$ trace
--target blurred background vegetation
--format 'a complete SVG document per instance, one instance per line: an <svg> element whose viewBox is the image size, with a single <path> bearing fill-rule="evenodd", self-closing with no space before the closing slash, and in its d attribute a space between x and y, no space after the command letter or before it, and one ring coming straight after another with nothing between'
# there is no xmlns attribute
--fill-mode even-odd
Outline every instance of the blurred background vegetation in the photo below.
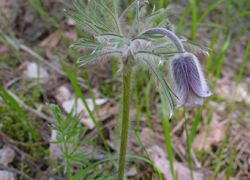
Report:
<svg viewBox="0 0 250 180"><path fill-rule="evenodd" d="M49 143L54 138L48 125L54 122L52 115L44 103L53 103L59 106L64 118L69 112L75 103L84 117L80 120L83 126L89 126L84 138L96 136L97 137L87 145L82 146L82 151L97 152L89 157L84 166L78 166L71 171L76 174L84 167L88 167L96 161L109 157L108 149L111 154L115 154L116 140L115 136L116 122L119 117L119 101L121 89L121 77L117 76L118 65L114 59L103 59L99 62L90 64L79 68L75 63L79 56L92 53L85 49L77 50L69 48L71 44L88 35L73 21L65 16L63 9L76 11L71 0L0 0L0 142L1 148L0 157L5 157L4 153L10 154L9 159L0 161L0 177L5 177L4 170L12 173L14 179L23 179L28 176L32 179L66 179L63 169L60 149ZM149 14L155 9L170 7L167 16L159 18L159 22L165 20L169 22L166 27L176 33L179 37L183 36L192 41L211 48L209 57L197 53L213 95L205 100L202 107L197 106L192 109L186 108L176 109L173 117L169 122L173 155L176 169L180 180L186 180L190 178L190 173L187 169L189 162L193 165L194 179L213 179L250 180L250 94L250 63L249 59L250 41L250 5L249 0L213 0L209 1L195 0L186 1L182 0L174 1L160 0L158 1L149 1L147 8ZM160 170L165 179L169 179L169 175L166 171L169 167L164 136L164 126L162 126L162 113L160 99L152 79L145 68L135 74L134 83L133 102L131 110L131 120L153 162ZM134 158L128 164L128 179L158 179L151 165ZM85 173L85 179L107 179L105 175L112 174L113 165L110 161L94 167ZM98 123L108 147L105 147L101 138L81 101L82 97L86 100ZM136 137L132 132L130 154L146 157ZM187 147L185 127L189 133L195 125L196 129L193 139L192 147ZM135 18L132 11L127 19L125 28L129 29ZM132 1L120 1L121 9L125 9ZM80 1L88 13L88 6L85 0ZM60 61L65 65L66 69L62 67Z"/></svg>

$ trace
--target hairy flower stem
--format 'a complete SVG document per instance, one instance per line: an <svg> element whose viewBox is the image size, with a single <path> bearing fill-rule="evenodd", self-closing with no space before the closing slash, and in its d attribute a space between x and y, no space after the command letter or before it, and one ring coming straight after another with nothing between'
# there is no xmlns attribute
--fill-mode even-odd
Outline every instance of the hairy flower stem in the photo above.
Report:
<svg viewBox="0 0 250 180"><path fill-rule="evenodd" d="M123 71L123 110L122 121L122 125L121 130L122 128L121 134L120 153L119 161L118 176L118 180L123 180L125 168L126 155L127 145L128 134L129 124L129 119L130 101L131 81L132 67L124 66Z"/></svg>

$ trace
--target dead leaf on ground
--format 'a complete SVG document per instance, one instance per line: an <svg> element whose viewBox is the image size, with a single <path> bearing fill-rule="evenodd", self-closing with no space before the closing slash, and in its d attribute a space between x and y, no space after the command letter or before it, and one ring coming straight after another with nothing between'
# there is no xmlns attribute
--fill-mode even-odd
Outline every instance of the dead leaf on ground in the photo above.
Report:
<svg viewBox="0 0 250 180"><path fill-rule="evenodd" d="M8 164L11 163L14 159L15 155L15 151L12 149L6 146L5 146L1 149L0 150L0 163L6 166L10 165ZM14 173L9 171L2 170L1 172L0 170L0 180L15 180L14 175Z"/></svg>
<svg viewBox="0 0 250 180"><path fill-rule="evenodd" d="M216 111L224 112L222 111L224 111L226 107L226 103L225 102L221 102L211 101L209 103L212 107L216 107Z"/></svg>
<svg viewBox="0 0 250 180"><path fill-rule="evenodd" d="M1 149L0 150L0 163L6 166L14 160L15 155L15 151L12 149L6 146L5 146Z"/></svg>
<svg viewBox="0 0 250 180"><path fill-rule="evenodd" d="M7 53L10 49L10 47L5 44L1 43L0 44L0 56L6 55Z"/></svg>
<svg viewBox="0 0 250 180"><path fill-rule="evenodd" d="M61 38L61 36L59 32L57 31L55 31L55 32L51 34L41 42L40 42L38 46L43 48L50 49L54 48L59 42Z"/></svg>
<svg viewBox="0 0 250 180"><path fill-rule="evenodd" d="M146 148L150 147L150 143L149 138L150 133L148 132L152 131L152 135L153 143L154 144L161 146L161 148L165 147L165 141L164 136L156 132L154 132L148 128L146 127L147 128L143 128L140 134L140 137L142 142L145 147Z"/></svg>
<svg viewBox="0 0 250 180"><path fill-rule="evenodd" d="M199 133L195 135L192 146L193 146L194 149L202 150L204 146L205 151L206 150L210 150L208 149L213 145L218 145L218 143L222 142L224 139L226 135L226 128L224 124L224 122L219 122L220 119L221 121L221 117L216 113L214 113L211 120L210 125L209 133L207 138L205 137L206 135L206 130L207 126L201 128L200 132Z"/></svg>
<svg viewBox="0 0 250 180"><path fill-rule="evenodd" d="M168 159L164 156L161 155L163 150L159 150L162 148L156 145L152 145L154 146L152 148L148 148L147 151L152 159L153 162L156 167L160 170L163 175L165 179L169 180L173 180L170 167L170 163ZM181 180L192 180L189 168L184 165L183 164L178 162L174 162L174 172L175 170L178 174L178 179ZM204 174L200 172L196 171L193 171L194 180L204 180Z"/></svg>
<svg viewBox="0 0 250 180"><path fill-rule="evenodd" d="M75 26L76 24L76 23L73 19L69 18L68 17L66 21L69 26Z"/></svg>
<svg viewBox="0 0 250 180"><path fill-rule="evenodd" d="M50 49L46 49L45 52L46 57L50 60L52 61L58 59L59 59L59 55L53 54Z"/></svg>
<svg viewBox="0 0 250 180"><path fill-rule="evenodd" d="M39 69L39 74L38 71L37 63L33 62L29 62L28 64L27 62L27 66L25 71L24 72L24 77L31 79L35 79L39 77L40 81L40 83L46 83L49 78L49 75L47 71L40 66Z"/></svg>
<svg viewBox="0 0 250 180"><path fill-rule="evenodd" d="M70 30L64 32L64 33L67 38L68 39L72 42L76 42L76 29L77 28L73 27L71 28L70 29Z"/></svg>
<svg viewBox="0 0 250 180"><path fill-rule="evenodd" d="M248 92L248 87L247 83L242 83L244 82L238 84L237 90L236 87L236 82L230 81L228 79L228 83L226 80L227 83L218 83L218 85L215 91L215 93L221 96L227 100L229 102L233 100L233 97L236 102L241 102L245 100L248 105L250 104L250 94Z"/></svg>
<svg viewBox="0 0 250 180"><path fill-rule="evenodd" d="M235 98L236 102L240 102L248 98L250 98L250 94L249 96L247 89L248 91L248 84L244 83L240 83L238 86L238 87L235 94Z"/></svg>
<svg viewBox="0 0 250 180"><path fill-rule="evenodd" d="M72 98L72 95L69 89L65 86L61 86L56 90L57 92L55 96L55 98L56 98L58 102L63 103L61 102L66 101Z"/></svg>
<svg viewBox="0 0 250 180"><path fill-rule="evenodd" d="M126 174L128 176L134 176L138 174L137 170L135 165L131 166L133 167L130 167Z"/></svg>

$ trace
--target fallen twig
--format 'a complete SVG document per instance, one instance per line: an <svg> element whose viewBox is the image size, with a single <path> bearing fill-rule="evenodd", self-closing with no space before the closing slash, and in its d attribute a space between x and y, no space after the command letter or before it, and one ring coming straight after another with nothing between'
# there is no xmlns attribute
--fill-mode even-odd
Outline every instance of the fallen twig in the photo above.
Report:
<svg viewBox="0 0 250 180"><path fill-rule="evenodd" d="M2 164L0 164L0 170L4 170L12 172L21 176L29 180L35 180L22 172L16 169L8 167Z"/></svg>
<svg viewBox="0 0 250 180"><path fill-rule="evenodd" d="M6 89L5 89L10 96L16 100L19 105L28 110L36 114L42 118L46 120L50 123L54 123L55 122L54 119L35 109L32 108L27 105L21 100L13 93L10 91Z"/></svg>

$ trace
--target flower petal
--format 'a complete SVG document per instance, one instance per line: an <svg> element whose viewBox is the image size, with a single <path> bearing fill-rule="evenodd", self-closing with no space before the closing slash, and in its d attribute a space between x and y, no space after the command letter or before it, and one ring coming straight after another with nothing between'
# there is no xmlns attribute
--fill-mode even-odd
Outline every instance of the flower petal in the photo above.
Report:
<svg viewBox="0 0 250 180"><path fill-rule="evenodd" d="M189 95L188 99L186 103L186 106L191 108L198 104L201 105L203 105L203 98L198 96L192 89L193 88L190 88Z"/></svg>
<svg viewBox="0 0 250 180"><path fill-rule="evenodd" d="M173 83L171 87L173 88L171 88L175 94L178 98L178 100L174 95L173 97L175 104L177 108L181 107L187 102L189 93L189 86L186 75L185 69L185 65L183 59L180 59L178 55L177 57L172 60L171 65L171 72Z"/></svg>
<svg viewBox="0 0 250 180"><path fill-rule="evenodd" d="M212 95L212 93L208 87L205 80L201 67L201 66L197 57L190 53L183 53L185 54L184 61L186 65L186 69L187 77L189 84L197 95L201 97L208 97Z"/></svg>

